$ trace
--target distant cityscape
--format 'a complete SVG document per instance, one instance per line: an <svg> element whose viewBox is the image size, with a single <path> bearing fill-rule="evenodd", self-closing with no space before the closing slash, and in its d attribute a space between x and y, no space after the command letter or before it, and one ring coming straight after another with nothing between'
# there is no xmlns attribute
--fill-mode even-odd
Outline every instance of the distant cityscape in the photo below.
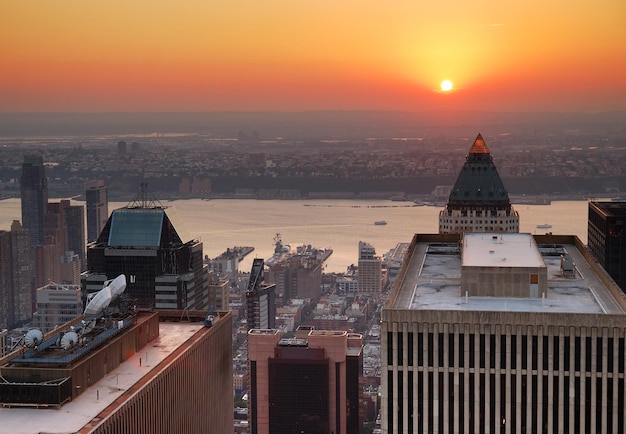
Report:
<svg viewBox="0 0 626 434"><path fill-rule="evenodd" d="M494 153L500 174L510 194L518 197L548 195L553 197L580 198L620 196L626 189L626 131L619 117L607 115L607 120L597 119L549 124L541 128L502 122L485 131L416 127L397 130L381 127L368 136L361 130L360 137L346 127L320 127L315 136L293 136L296 125L309 125L302 121L284 129L292 134L283 135L275 123L264 126L248 120L256 127L244 128L231 120L232 130L220 134L195 132L131 134L123 136L107 135L20 137L0 138L0 195L7 197L18 195L22 153L36 150L45 159L51 197L70 197L83 195L85 182L102 178L108 187L111 200L129 201L142 181L149 183L151 190L162 199L187 197L290 198L316 197L327 198L367 198L399 195L414 198L446 200L448 192L440 186L451 186L464 161L464 153L476 133L482 132ZM142 127L158 129L158 124ZM189 129L184 123L180 130Z"/></svg>

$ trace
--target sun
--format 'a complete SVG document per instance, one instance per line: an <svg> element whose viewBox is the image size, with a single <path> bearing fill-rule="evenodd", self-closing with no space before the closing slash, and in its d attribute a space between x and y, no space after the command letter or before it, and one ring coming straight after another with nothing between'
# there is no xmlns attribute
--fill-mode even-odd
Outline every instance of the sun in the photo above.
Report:
<svg viewBox="0 0 626 434"><path fill-rule="evenodd" d="M453 88L453 83L449 80L443 80L440 85L441 91L446 92L448 92L452 90Z"/></svg>

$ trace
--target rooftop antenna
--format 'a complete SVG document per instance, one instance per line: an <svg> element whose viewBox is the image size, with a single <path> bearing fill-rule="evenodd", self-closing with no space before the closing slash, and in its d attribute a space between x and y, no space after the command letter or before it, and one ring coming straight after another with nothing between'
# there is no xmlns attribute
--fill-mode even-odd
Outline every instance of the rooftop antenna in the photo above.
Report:
<svg viewBox="0 0 626 434"><path fill-rule="evenodd" d="M126 208L133 209L139 208L146 209L165 208L165 206L157 199L153 196L150 198L148 198L148 184L143 181L140 185L140 190L132 201L127 204Z"/></svg>

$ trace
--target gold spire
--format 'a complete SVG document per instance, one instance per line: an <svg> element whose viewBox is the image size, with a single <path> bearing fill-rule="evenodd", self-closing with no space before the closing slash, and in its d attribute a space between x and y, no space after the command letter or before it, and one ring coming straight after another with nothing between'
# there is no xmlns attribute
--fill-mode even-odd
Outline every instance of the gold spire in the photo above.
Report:
<svg viewBox="0 0 626 434"><path fill-rule="evenodd" d="M470 154L489 154L490 152L483 139L480 133L479 133L469 151Z"/></svg>

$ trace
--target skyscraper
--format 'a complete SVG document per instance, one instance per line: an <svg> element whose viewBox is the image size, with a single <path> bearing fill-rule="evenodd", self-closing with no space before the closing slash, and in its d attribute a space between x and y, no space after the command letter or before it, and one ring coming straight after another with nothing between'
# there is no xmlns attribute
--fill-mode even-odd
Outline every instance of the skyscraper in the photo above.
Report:
<svg viewBox="0 0 626 434"><path fill-rule="evenodd" d="M86 265L86 255L85 226L85 208L81 205L71 205L69 200L62 200L61 202L65 209L66 245L65 243L63 255L67 252L73 252L78 255L82 263ZM83 265L80 271L84 270L85 265Z"/></svg>
<svg viewBox="0 0 626 434"><path fill-rule="evenodd" d="M626 294L626 202L597 202L591 201L588 206L588 247L591 253Z"/></svg>
<svg viewBox="0 0 626 434"><path fill-rule="evenodd" d="M454 185L445 208L439 214L439 233L490 232L519 232L519 216L512 206L507 192L498 173L489 150L480 134L478 134L470 149L463 167Z"/></svg>
<svg viewBox="0 0 626 434"><path fill-rule="evenodd" d="M561 235L538 235L496 232L463 234L416 234L393 290L383 309L381 336L382 433L468 433L491 432L584 433L626 432L626 380L624 376L626 360L626 297L595 261L577 237Z"/></svg>
<svg viewBox="0 0 626 434"><path fill-rule="evenodd" d="M31 248L43 243L45 215L47 211L48 195L48 190L46 174L42 156L33 154L25 154L22 166L22 172L20 182L21 194L22 224L25 229L29 231Z"/></svg>
<svg viewBox="0 0 626 434"><path fill-rule="evenodd" d="M284 433L341 434L358 434L362 428L359 411L361 391L359 380L362 370L363 347L361 335L342 331L310 330L305 338L281 339L280 331L271 329L253 329L248 332L248 351L250 383L249 414L251 433L256 434Z"/></svg>
<svg viewBox="0 0 626 434"><path fill-rule="evenodd" d="M254 258L246 294L247 326L248 330L255 328L271 329L275 326L276 309L275 302L275 284L267 285L264 281L264 260L259 258Z"/></svg>
<svg viewBox="0 0 626 434"><path fill-rule="evenodd" d="M29 321L32 317L33 305L30 270L30 243L28 231L23 228L19 221L13 221L10 231L0 231L0 330L4 328L12 328Z"/></svg>
<svg viewBox="0 0 626 434"><path fill-rule="evenodd" d="M87 242L94 242L104 227L108 218L108 187L106 187L103 180L89 181L85 194L86 200L87 228Z"/></svg>
<svg viewBox="0 0 626 434"><path fill-rule="evenodd" d="M70 200L62 200L58 202L48 202L47 207L47 213L45 217L44 240L42 244L34 247L35 259L35 287L38 288L46 285L50 282L63 282L61 270L65 258L69 257L69 252L78 255L80 260L79 271L84 270L85 256L84 206L80 205L71 205ZM72 281L71 283L79 283Z"/></svg>
<svg viewBox="0 0 626 434"><path fill-rule="evenodd" d="M383 287L383 282L382 261L380 257L376 255L375 248L367 242L359 241L358 250L359 248L357 282L358 280L358 292L376 294L381 292Z"/></svg>

